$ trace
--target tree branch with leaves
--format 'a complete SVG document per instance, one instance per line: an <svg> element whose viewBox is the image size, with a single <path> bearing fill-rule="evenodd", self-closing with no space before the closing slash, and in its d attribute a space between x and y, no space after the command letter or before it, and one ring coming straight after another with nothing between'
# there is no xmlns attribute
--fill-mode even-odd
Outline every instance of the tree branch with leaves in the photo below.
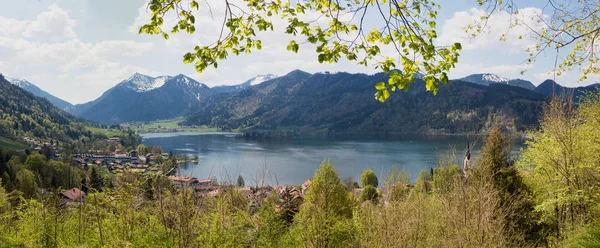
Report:
<svg viewBox="0 0 600 248"><path fill-rule="evenodd" d="M217 69L219 61L227 59L230 54L237 55L253 52L262 48L262 42L257 34L274 31L276 18L284 21L283 32L291 36L286 49L297 54L300 47L309 44L314 45L319 63L337 63L343 58L390 74L388 82L381 82L376 85L376 98L383 103L390 95L390 91L401 89L407 90L415 78L416 73L423 74L427 89L436 94L440 82L448 83L448 71L456 65L461 47L460 42L449 46L437 46L434 41L437 37L436 28L436 20L440 6L430 0L380 0L351 1L329 0L316 0L304 1L226 0L223 15L223 20L218 38L211 43L197 46L183 56L183 63L194 63L196 69L199 73L212 66ZM147 4L151 14L150 21L139 29L139 33L160 35L167 40L170 35L183 31L193 35L196 31L196 13L202 8L206 8L214 14L208 2L203 3L193 0L152 0ZM371 12L380 17L379 26L368 31L364 19ZM177 20L172 24L165 23L165 16L170 13L176 14ZM388 54L381 51L384 46L394 47L394 54ZM400 67L400 71L393 70Z"/></svg>

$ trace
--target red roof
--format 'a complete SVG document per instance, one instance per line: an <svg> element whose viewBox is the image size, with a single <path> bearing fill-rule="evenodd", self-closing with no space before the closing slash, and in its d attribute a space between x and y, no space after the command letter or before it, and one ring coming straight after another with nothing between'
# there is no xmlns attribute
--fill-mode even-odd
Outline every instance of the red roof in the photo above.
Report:
<svg viewBox="0 0 600 248"><path fill-rule="evenodd" d="M67 190L61 193L63 195L71 200L79 199L80 198L86 194L78 188L73 188L68 190Z"/></svg>

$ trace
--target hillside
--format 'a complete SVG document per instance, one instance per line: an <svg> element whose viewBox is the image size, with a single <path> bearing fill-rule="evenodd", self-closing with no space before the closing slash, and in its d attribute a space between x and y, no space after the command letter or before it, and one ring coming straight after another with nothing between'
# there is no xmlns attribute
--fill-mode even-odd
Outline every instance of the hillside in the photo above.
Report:
<svg viewBox="0 0 600 248"><path fill-rule="evenodd" d="M549 79L543 82L534 89L535 92L542 94L549 97L552 96L563 95L561 94L571 95L576 102L577 100L587 92L595 92L600 88L600 84L593 84L591 85L572 88L561 86L554 81Z"/></svg>
<svg viewBox="0 0 600 248"><path fill-rule="evenodd" d="M68 141L80 138L89 134L84 125L83 120L64 111L55 106L46 99L38 97L27 91L9 82L0 74L0 136L13 141L22 141L21 137L26 136L64 141Z"/></svg>
<svg viewBox="0 0 600 248"><path fill-rule="evenodd" d="M225 129L256 129L267 130L290 127L308 130L319 130L328 134L337 133L460 133L480 132L489 129L493 122L500 121L513 130L521 131L530 126L537 124L538 116L545 98L544 96L523 88L500 84L484 86L456 80L446 85L441 85L437 96L425 91L424 82L420 80L414 83L409 91L395 94L383 104L373 99L374 83L387 80L387 75L381 73L373 75L342 73L331 74L321 73L313 75L297 70L286 75L249 88L234 94L215 97L213 103L200 106L183 122L187 125L207 125Z"/></svg>
<svg viewBox="0 0 600 248"><path fill-rule="evenodd" d="M73 105L47 92L41 89L32 83L24 79L6 77L5 79L11 83L20 87L36 96L42 97L47 99L51 103L61 109L68 109L73 107Z"/></svg>

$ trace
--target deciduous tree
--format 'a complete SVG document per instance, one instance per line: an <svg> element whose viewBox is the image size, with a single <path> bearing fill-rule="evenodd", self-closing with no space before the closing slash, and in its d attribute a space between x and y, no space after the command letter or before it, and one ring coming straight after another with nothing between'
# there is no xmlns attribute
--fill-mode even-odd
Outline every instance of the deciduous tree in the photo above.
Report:
<svg viewBox="0 0 600 248"><path fill-rule="evenodd" d="M376 175L373 170L369 169L366 169L368 170L363 171L360 178L362 186L365 187L369 185L374 186L372 187L377 187L379 183Z"/></svg>

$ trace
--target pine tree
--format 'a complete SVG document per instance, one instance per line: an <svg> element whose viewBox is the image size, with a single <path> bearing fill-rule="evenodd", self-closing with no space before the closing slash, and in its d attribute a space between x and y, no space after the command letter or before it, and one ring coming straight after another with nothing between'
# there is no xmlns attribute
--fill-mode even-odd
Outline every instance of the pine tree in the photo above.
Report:
<svg viewBox="0 0 600 248"><path fill-rule="evenodd" d="M102 191L104 184L104 178L99 172L98 166L94 165L90 168L90 186L94 189L98 191Z"/></svg>
<svg viewBox="0 0 600 248"><path fill-rule="evenodd" d="M2 176L2 185L6 190L7 191L11 191L12 186L11 183L11 179L8 173L5 171Z"/></svg>
<svg viewBox="0 0 600 248"><path fill-rule="evenodd" d="M245 186L245 183L243 178L240 174L237 179L237 186L241 188Z"/></svg>

